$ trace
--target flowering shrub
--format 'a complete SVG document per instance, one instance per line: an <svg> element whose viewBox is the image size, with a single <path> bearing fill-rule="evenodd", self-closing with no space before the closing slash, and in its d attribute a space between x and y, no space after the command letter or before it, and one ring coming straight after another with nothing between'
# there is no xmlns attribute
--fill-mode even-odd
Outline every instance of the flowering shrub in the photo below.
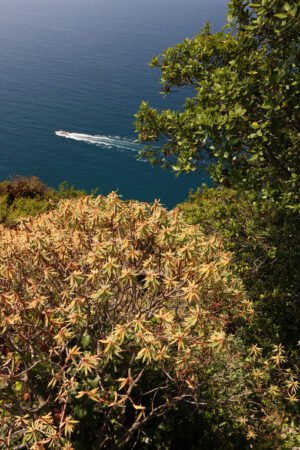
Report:
<svg viewBox="0 0 300 450"><path fill-rule="evenodd" d="M250 367L253 371L261 350L255 347L245 369L234 336L227 334L230 322L251 317L251 304L245 297L241 283L230 271L230 254L224 252L221 242L214 236L209 239L202 234L198 226L187 225L176 210L169 212L155 202L152 206L132 201L124 203L113 193L106 197L89 197L61 202L56 210L35 218L22 219L16 229L0 228L0 329L1 361L0 384L1 437L4 448L65 448L99 448L123 447L144 438L143 431L151 420L161 416L184 402L202 410L212 401L220 408L228 408L247 429L250 439L255 437L251 419L243 416L248 412L240 401L250 396L248 381L242 388L239 380L246 377ZM267 379L261 370L256 376L258 383L257 392L261 392ZM279 367L284 358L283 351L273 353L274 368ZM278 392L275 386L268 397L277 399ZM294 384L287 388L291 393L298 387ZM265 400L269 413L272 406Z"/></svg>

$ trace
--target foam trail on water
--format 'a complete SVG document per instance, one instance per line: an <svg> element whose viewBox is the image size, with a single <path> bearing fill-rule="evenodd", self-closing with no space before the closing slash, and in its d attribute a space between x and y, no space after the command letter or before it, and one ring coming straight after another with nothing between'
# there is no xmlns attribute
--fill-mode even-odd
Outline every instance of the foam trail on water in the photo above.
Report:
<svg viewBox="0 0 300 450"><path fill-rule="evenodd" d="M55 131L55 134L58 136L78 141L82 141L87 143L96 145L101 147L114 148L121 150L128 150L138 152L139 150L139 144L132 140L121 138L117 136L111 136L93 135L77 133L72 133L60 130L61 131Z"/></svg>

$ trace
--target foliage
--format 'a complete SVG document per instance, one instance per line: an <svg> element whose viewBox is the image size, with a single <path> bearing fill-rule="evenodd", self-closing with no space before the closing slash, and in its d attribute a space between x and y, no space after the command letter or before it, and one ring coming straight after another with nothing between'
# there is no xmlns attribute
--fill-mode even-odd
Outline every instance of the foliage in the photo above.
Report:
<svg viewBox="0 0 300 450"><path fill-rule="evenodd" d="M8 181L7 180L0 183L0 195L8 196L9 202L13 202L16 198L25 197L31 198L40 197L44 196L48 191L49 193L49 188L36 177L34 176L29 177L29 178L18 175L16 177L12 178Z"/></svg>
<svg viewBox="0 0 300 450"><path fill-rule="evenodd" d="M9 197L5 196L0 198L0 222L4 222L11 226L15 225L17 222L19 217L31 215L36 216L37 214L46 212L50 208L50 204L48 199L44 198L32 198L20 197L16 199L10 204Z"/></svg>
<svg viewBox="0 0 300 450"><path fill-rule="evenodd" d="M249 442L259 442L270 432L269 442L279 443L282 439L292 439L288 419L290 406L296 399L297 383L288 364L283 346L262 349L255 345L249 350L230 333L230 324L236 320L250 320L253 313L239 280L231 271L231 255L224 251L220 240L214 236L207 238L197 226L187 225L176 210L168 212L157 203L150 205L131 201L125 204L113 193L106 197L84 197L78 200L65 200L54 210L35 218L22 219L17 228L0 227L0 325L1 365L0 380L1 440L9 448L16 448L20 445L29 448L112 448L147 444L154 434L148 427L151 421L161 418L162 424L167 416L183 405L194 411L228 417Z"/></svg>
<svg viewBox="0 0 300 450"><path fill-rule="evenodd" d="M298 310L300 299L299 259L300 251L299 221L297 216L291 211L276 208L273 201L263 198L256 193L247 191L239 192L225 188L217 189L204 187L196 192L190 194L189 200L178 206L184 212L187 222L193 224L200 224L206 234L217 234L223 241L225 248L233 253L233 258L235 270L241 277L246 288L249 296L254 302L256 313L254 319L250 324L251 334L247 326L247 338L262 339L263 344L270 341L277 344L282 343L288 348L295 349L299 336L298 330L300 326Z"/></svg>
<svg viewBox="0 0 300 450"><path fill-rule="evenodd" d="M191 192L188 200L178 207L183 211L188 223L200 225L202 230L207 234L215 234L222 238L225 249L232 251L235 272L239 274L242 279L248 295L252 300L255 313L249 323L235 324L234 332L249 344L258 341L263 348L272 343L278 345L283 342L289 351L293 365L299 363L299 349L297 343L299 336L299 303L300 299L299 258L300 252L299 219L294 212L279 208L274 206L274 201L264 198L256 193L247 191L240 192L225 188L213 189L204 186L195 193ZM294 418L298 417L299 411L296 405L293 412Z"/></svg>
<svg viewBox="0 0 300 450"><path fill-rule="evenodd" d="M140 141L145 144L141 154L152 162L174 170L178 173L194 171L211 161L211 173L217 184L250 190L265 191L267 195L299 211L299 46L300 24L298 16L299 5L297 0L260 0L251 4L245 0L233 0L229 5L228 19L232 31L213 34L208 25L192 39L186 39L181 43L164 51L162 55L153 58L151 66L161 68L162 91L167 95L175 88L193 87L194 96L187 98L183 110L175 111L167 110L160 112L143 102L137 115L136 127L139 132ZM150 145L159 141L162 147Z"/></svg>
<svg viewBox="0 0 300 450"><path fill-rule="evenodd" d="M79 198L88 194L86 191L82 189L82 190L75 189L74 185L70 186L66 180L59 185L59 188L57 192L58 196L58 199L64 199ZM91 191L91 196L95 196L97 192L97 189L95 189Z"/></svg>
<svg viewBox="0 0 300 450"><path fill-rule="evenodd" d="M35 176L25 177L18 175L15 177L0 183L0 223L6 223L10 226L14 226L17 222L18 218L30 215L34 216L38 214L43 213L56 206L60 199L75 198L86 195L85 190L75 190L74 186L69 186L67 182L60 183L58 191L48 187ZM93 194L97 193L94 190Z"/></svg>
<svg viewBox="0 0 300 450"><path fill-rule="evenodd" d="M299 324L299 298L300 286L299 269L300 243L299 239L300 217L299 189L300 185L299 132L299 1L259 0L253 4L245 0L234 0L229 3L228 19L231 30L213 34L208 25L192 39L187 39L152 60L151 66L161 68L162 93L166 96L176 90L186 88L189 96L181 109L174 111L167 109L160 112L143 102L136 116L136 126L143 149L140 154L152 162L177 173L197 171L207 167L216 185L226 188L209 189L204 188L193 194L180 208L190 223L199 225L206 234L215 233L224 240L224 248L233 252L234 271L241 276L248 295L253 300L254 316L246 325L236 320L229 326L235 337L248 344L257 340L264 351L268 346L285 344L295 365ZM276 448L274 442L268 444L256 441L255 448ZM298 443L286 440L287 449ZM291 415L299 417L295 408ZM230 422L225 419L226 427Z"/></svg>

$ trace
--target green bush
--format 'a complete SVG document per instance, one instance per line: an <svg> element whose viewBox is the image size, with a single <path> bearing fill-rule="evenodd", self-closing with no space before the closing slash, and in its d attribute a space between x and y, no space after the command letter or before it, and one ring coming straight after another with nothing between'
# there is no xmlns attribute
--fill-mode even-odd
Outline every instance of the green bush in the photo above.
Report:
<svg viewBox="0 0 300 450"><path fill-rule="evenodd" d="M79 190L75 189L74 185L70 186L66 180L59 185L59 188L57 192L57 195L59 199L64 199L79 198L88 194L85 190ZM97 192L97 189L93 189L95 190L92 190L91 195L95 196ZM52 194L55 199L56 191Z"/></svg>
<svg viewBox="0 0 300 450"><path fill-rule="evenodd" d="M25 217L29 215L34 216L47 211L57 206L60 199L80 198L88 193L84 190L76 190L74 186L71 186L65 181L61 183L58 190L49 187L42 182L36 177L32 176L27 178L22 176L17 175L16 177L12 178L8 181L7 180L0 183L0 223L5 223L11 227L15 226L20 217ZM93 190L91 195L95 195L97 190Z"/></svg>
<svg viewBox="0 0 300 450"><path fill-rule="evenodd" d="M9 209L8 203L8 199L7 195L3 195L1 196L0 197L0 223L6 222L5 221L8 213L8 207Z"/></svg>
<svg viewBox="0 0 300 450"><path fill-rule="evenodd" d="M294 349L298 341L299 319L298 313L300 289L299 265L300 261L300 226L299 215L292 210L280 208L273 201L253 192L240 192L224 188L210 188L204 187L196 192L190 194L189 200L178 206L184 213L186 220L192 224L200 224L202 229L208 234L216 234L222 238L226 248L233 252L235 269L242 278L250 298L254 301L256 312L256 320L250 324L251 335L247 329L249 339L254 337L277 343L282 343L289 348Z"/></svg>
<svg viewBox="0 0 300 450"><path fill-rule="evenodd" d="M34 216L46 212L50 207L49 199L45 198L32 198L18 197L13 203L7 210L7 214L5 218L5 222L10 226L16 224L19 217Z"/></svg>

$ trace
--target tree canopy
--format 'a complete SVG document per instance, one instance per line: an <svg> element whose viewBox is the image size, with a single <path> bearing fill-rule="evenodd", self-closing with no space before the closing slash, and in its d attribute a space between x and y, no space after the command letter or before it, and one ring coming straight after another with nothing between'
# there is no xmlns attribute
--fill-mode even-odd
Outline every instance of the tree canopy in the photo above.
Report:
<svg viewBox="0 0 300 450"><path fill-rule="evenodd" d="M141 154L153 163L172 169L177 173L195 171L210 162L210 171L216 183L228 186L259 190L265 189L274 199L286 191L290 193L284 197L286 202L295 203L295 194L299 188L299 43L300 27L298 1L262 0L253 3L243 0L234 0L229 5L227 30L213 34L208 25L192 39L186 39L181 43L164 51L162 55L153 58L151 66L161 68L162 93L169 94L176 88L193 87L193 96L187 98L182 110L165 110L160 112L143 102L137 115L136 127L144 147ZM158 141L162 144L159 148L151 145Z"/></svg>

